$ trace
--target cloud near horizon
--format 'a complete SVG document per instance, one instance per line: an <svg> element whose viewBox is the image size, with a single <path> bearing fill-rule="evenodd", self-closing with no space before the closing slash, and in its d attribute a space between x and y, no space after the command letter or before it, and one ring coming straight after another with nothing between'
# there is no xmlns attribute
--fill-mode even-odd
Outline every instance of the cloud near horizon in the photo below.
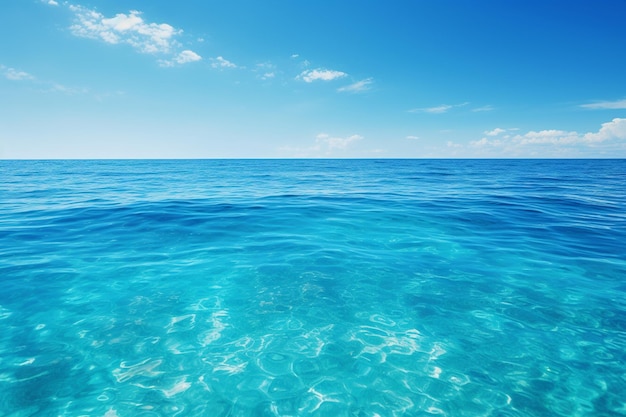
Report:
<svg viewBox="0 0 626 417"><path fill-rule="evenodd" d="M335 149L343 150L347 149L351 144L355 142L363 139L363 137L359 135L355 134L344 138L338 137L332 137L325 133L321 133L316 136L316 143L325 144L328 148L329 152Z"/></svg>
<svg viewBox="0 0 626 417"><path fill-rule="evenodd" d="M496 136L502 133L506 132L506 129L498 128L496 128L490 131L485 131L484 134L488 136Z"/></svg>
<svg viewBox="0 0 626 417"><path fill-rule="evenodd" d="M522 135L520 134L514 136L506 135L500 138L500 135L508 130L498 128L484 133L488 136L495 138L489 140L486 136L479 140L470 142L470 146L479 148L490 147L496 147L512 149L516 149L533 145L551 146L555 147L580 145L592 147L604 142L613 141L626 141L626 118L615 118L609 122L603 123L597 132L579 133L575 131L568 131L553 129L537 131L530 131Z"/></svg>
<svg viewBox="0 0 626 417"><path fill-rule="evenodd" d="M344 137L340 137L332 136L326 133L320 133L316 136L314 145L306 147L300 147L284 146L278 149L280 152L287 152L294 157L325 157L332 156L338 153L341 154L350 148L356 143L364 139L363 136L356 134Z"/></svg>

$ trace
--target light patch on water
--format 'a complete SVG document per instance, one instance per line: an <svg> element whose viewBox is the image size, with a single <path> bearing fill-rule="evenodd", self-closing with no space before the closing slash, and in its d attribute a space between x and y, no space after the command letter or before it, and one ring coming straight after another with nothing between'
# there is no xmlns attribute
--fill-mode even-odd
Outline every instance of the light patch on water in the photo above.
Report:
<svg viewBox="0 0 626 417"><path fill-rule="evenodd" d="M306 340L306 344L302 348L302 353L310 357L319 357L323 349L326 344L326 341L330 339L329 333L333 330L335 324L331 324L326 326L318 328L314 328L311 330L303 334L302 337Z"/></svg>
<svg viewBox="0 0 626 417"><path fill-rule="evenodd" d="M0 320L3 320L8 318L13 314L9 310L0 305Z"/></svg>
<svg viewBox="0 0 626 417"><path fill-rule="evenodd" d="M396 322L380 314L374 314L369 317L369 319L371 322L389 327L394 327L396 326Z"/></svg>
<svg viewBox="0 0 626 417"><path fill-rule="evenodd" d="M184 392L190 388L192 384L187 381L187 377L183 377L183 378L175 382L171 388L167 389L160 389L167 398L170 398L180 393Z"/></svg>
<svg viewBox="0 0 626 417"><path fill-rule="evenodd" d="M211 324L213 328L205 332L200 335L200 342L203 347L207 346L221 338L222 332L226 329L228 325L222 319L228 316L227 310L223 310L216 312L212 313L210 318L206 321Z"/></svg>
<svg viewBox="0 0 626 417"><path fill-rule="evenodd" d="M307 391L315 397L315 400L311 402L310 408L305 411L310 412L314 412L318 410L324 403L340 403L341 399L337 398L333 398L332 396L324 394L318 391L313 387L312 387Z"/></svg>
<svg viewBox="0 0 626 417"><path fill-rule="evenodd" d="M411 329L406 331L393 331L370 326L360 326L350 334L350 340L360 342L363 346L360 354L368 354L377 355L381 363L385 362L388 355L402 355L409 356L417 352L422 352L424 349L421 344L421 335L419 331L415 329Z"/></svg>
<svg viewBox="0 0 626 417"><path fill-rule="evenodd" d="M221 302L220 298L216 296L217 297L207 297L199 299L198 301L190 305L188 309L192 311L198 311L221 310ZM222 287L217 287L220 288Z"/></svg>
<svg viewBox="0 0 626 417"><path fill-rule="evenodd" d="M183 331L191 330L195 327L196 314L187 314L189 315L177 316L171 318L169 323L166 327L167 333L171 333Z"/></svg>
<svg viewBox="0 0 626 417"><path fill-rule="evenodd" d="M116 410L115 409L111 407L105 413L103 417L120 417Z"/></svg>
<svg viewBox="0 0 626 417"><path fill-rule="evenodd" d="M441 343L437 342L436 341L433 345L432 349L428 352L430 354L430 358L431 360L435 360L446 353L447 351L442 347Z"/></svg>
<svg viewBox="0 0 626 417"><path fill-rule="evenodd" d="M238 354L234 353L230 354L225 354L221 356L221 361L219 356L213 356L209 358L203 359L203 361L212 365L213 367L213 372L223 372L227 374L232 375L242 373L246 368L249 362L240 358Z"/></svg>
<svg viewBox="0 0 626 417"><path fill-rule="evenodd" d="M125 362L121 362L119 367L112 372L118 382L125 382L137 376L154 377L158 376L164 373L163 371L156 371L155 369L159 367L163 361L160 359L152 360L148 358L134 365L129 365Z"/></svg>

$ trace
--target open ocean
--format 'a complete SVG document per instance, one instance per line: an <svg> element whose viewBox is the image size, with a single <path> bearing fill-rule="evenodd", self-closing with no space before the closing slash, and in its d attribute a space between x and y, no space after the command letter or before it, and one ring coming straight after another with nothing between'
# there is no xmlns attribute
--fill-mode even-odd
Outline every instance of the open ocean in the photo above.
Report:
<svg viewBox="0 0 626 417"><path fill-rule="evenodd" d="M0 161L0 417L53 416L210 416L322 416L337 417L436 416L626 416L626 160L112 160L104 161Z"/></svg>

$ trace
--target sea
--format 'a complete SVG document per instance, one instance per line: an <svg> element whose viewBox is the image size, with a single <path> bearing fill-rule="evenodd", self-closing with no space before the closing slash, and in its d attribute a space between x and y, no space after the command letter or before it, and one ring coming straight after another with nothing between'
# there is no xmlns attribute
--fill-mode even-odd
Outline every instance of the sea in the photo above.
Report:
<svg viewBox="0 0 626 417"><path fill-rule="evenodd" d="M0 417L312 416L348 417L436 416L626 416L626 160L390 160L295 159L291 160L64 160L0 161Z"/></svg>

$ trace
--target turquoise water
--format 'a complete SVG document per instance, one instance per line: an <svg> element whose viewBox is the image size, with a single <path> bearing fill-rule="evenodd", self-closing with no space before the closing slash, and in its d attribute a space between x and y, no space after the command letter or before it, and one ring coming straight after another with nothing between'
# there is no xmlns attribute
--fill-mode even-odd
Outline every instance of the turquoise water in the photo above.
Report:
<svg viewBox="0 0 626 417"><path fill-rule="evenodd" d="M516 416L626 416L626 160L515 161L423 160L201 160L197 161L0 161L0 416Z"/></svg>

